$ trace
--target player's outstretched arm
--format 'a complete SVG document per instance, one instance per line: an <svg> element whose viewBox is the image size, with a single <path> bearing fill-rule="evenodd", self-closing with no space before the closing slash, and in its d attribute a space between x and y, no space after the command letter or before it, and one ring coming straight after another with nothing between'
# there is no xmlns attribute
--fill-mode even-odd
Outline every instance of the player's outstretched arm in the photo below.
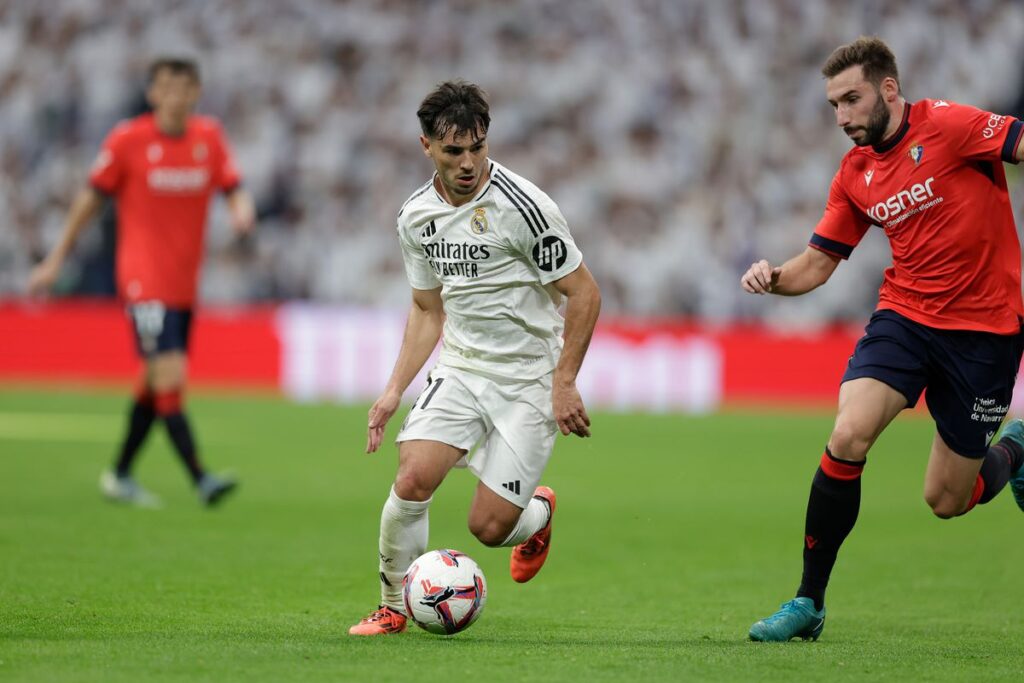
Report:
<svg viewBox="0 0 1024 683"><path fill-rule="evenodd" d="M372 406L368 415L368 430L366 452L373 453L380 447L387 422L397 410L403 393L429 358L441 336L444 319L443 303L441 297L441 288L430 290L413 290L413 301L405 328L402 345L393 372L383 393Z"/></svg>
<svg viewBox="0 0 1024 683"><path fill-rule="evenodd" d="M754 263L741 278L741 286L745 291L755 294L764 294L769 293L790 296L797 296L810 291L825 283L836 269L840 259L812 247L807 247L804 252L780 265L774 267L765 259Z"/></svg>
<svg viewBox="0 0 1024 683"><path fill-rule="evenodd" d="M245 189L238 187L226 195L226 201L228 206L232 227L238 235L246 235L253 230L256 215L254 202L251 195Z"/></svg>
<svg viewBox="0 0 1024 683"><path fill-rule="evenodd" d="M57 280L61 268L81 232L103 204L103 196L91 186L82 189L76 196L70 208L64 229L58 242L44 259L31 271L27 287L30 295L42 295L49 291Z"/></svg>
<svg viewBox="0 0 1024 683"><path fill-rule="evenodd" d="M598 286L586 265L582 263L575 271L553 283L554 287L567 298L563 351L553 377L552 399L554 415L559 428L563 435L574 434L581 437L589 437L591 422L576 385L576 378L591 339L600 310L601 298Z"/></svg>

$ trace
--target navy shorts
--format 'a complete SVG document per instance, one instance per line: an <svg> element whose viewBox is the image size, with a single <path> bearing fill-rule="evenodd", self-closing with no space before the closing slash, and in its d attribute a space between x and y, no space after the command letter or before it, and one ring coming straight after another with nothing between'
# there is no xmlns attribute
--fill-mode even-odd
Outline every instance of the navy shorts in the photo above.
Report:
<svg viewBox="0 0 1024 683"><path fill-rule="evenodd" d="M159 301L147 301L128 305L127 313L131 321L138 352L143 358L149 358L160 353L179 350L187 353L192 317L192 310L169 308Z"/></svg>
<svg viewBox="0 0 1024 683"><path fill-rule="evenodd" d="M983 458L991 441L1008 411L1024 345L1024 334L1000 335L985 332L937 329L917 323L891 310L879 310L874 313L850 360L842 382L867 376L881 381L903 394L912 408L927 387L926 402L941 437L954 452L969 458Z"/></svg>

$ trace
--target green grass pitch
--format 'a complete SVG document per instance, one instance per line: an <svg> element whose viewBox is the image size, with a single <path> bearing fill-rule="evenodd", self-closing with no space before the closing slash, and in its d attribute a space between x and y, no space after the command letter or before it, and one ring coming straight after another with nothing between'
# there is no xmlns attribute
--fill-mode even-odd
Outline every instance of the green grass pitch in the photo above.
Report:
<svg viewBox="0 0 1024 683"><path fill-rule="evenodd" d="M416 630L386 639L351 639L346 628L377 603L376 542L379 513L395 468L395 449L364 455L365 408L291 404L275 398L194 392L189 403L202 450L214 468L233 467L243 481L238 495L216 511L199 509L161 429L151 436L137 473L141 481L164 497L165 510L152 511L118 508L101 500L96 483L121 433L126 398L114 391L53 391L0 388L0 681L411 681L455 678L484 681L781 680L1021 680L1024 673L1024 519L1008 492L962 519L934 519L920 497L932 425L922 416L902 416L874 447L866 472L860 522L844 548L834 574L824 635L818 643L754 644L745 639L749 625L790 597L798 584L804 508L811 478L832 421L829 412L730 412L705 417L596 414L593 439L560 438L546 477L560 498L549 564L532 583L517 586L507 574L508 549L484 549L466 531L466 511L475 480L457 470L439 491L431 511L431 547L456 547L477 559L487 576L490 596L482 618L466 633L447 639Z"/></svg>

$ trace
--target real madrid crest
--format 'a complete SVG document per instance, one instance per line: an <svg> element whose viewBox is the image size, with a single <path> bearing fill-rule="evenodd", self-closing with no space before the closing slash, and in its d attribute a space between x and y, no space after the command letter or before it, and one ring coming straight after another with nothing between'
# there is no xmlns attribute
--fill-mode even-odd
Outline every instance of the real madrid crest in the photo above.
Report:
<svg viewBox="0 0 1024 683"><path fill-rule="evenodd" d="M914 161L915 165L919 164L923 156L924 149L922 145L916 142L912 142L908 150L908 153L911 159Z"/></svg>
<svg viewBox="0 0 1024 683"><path fill-rule="evenodd" d="M487 232L488 228L488 222L485 213L485 208L481 207L474 210L474 212L470 220L470 226L471 230L474 234L481 235Z"/></svg>

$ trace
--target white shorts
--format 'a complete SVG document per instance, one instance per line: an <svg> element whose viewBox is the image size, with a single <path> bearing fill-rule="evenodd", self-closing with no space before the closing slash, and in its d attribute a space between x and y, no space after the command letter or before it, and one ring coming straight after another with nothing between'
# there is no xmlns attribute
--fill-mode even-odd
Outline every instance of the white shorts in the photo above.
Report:
<svg viewBox="0 0 1024 683"><path fill-rule="evenodd" d="M442 442L470 452L455 466L468 467L488 488L521 508L527 506L549 460L558 431L552 408L552 374L530 381L500 380L438 364L429 374L428 383L407 416L395 442L426 440Z"/></svg>

